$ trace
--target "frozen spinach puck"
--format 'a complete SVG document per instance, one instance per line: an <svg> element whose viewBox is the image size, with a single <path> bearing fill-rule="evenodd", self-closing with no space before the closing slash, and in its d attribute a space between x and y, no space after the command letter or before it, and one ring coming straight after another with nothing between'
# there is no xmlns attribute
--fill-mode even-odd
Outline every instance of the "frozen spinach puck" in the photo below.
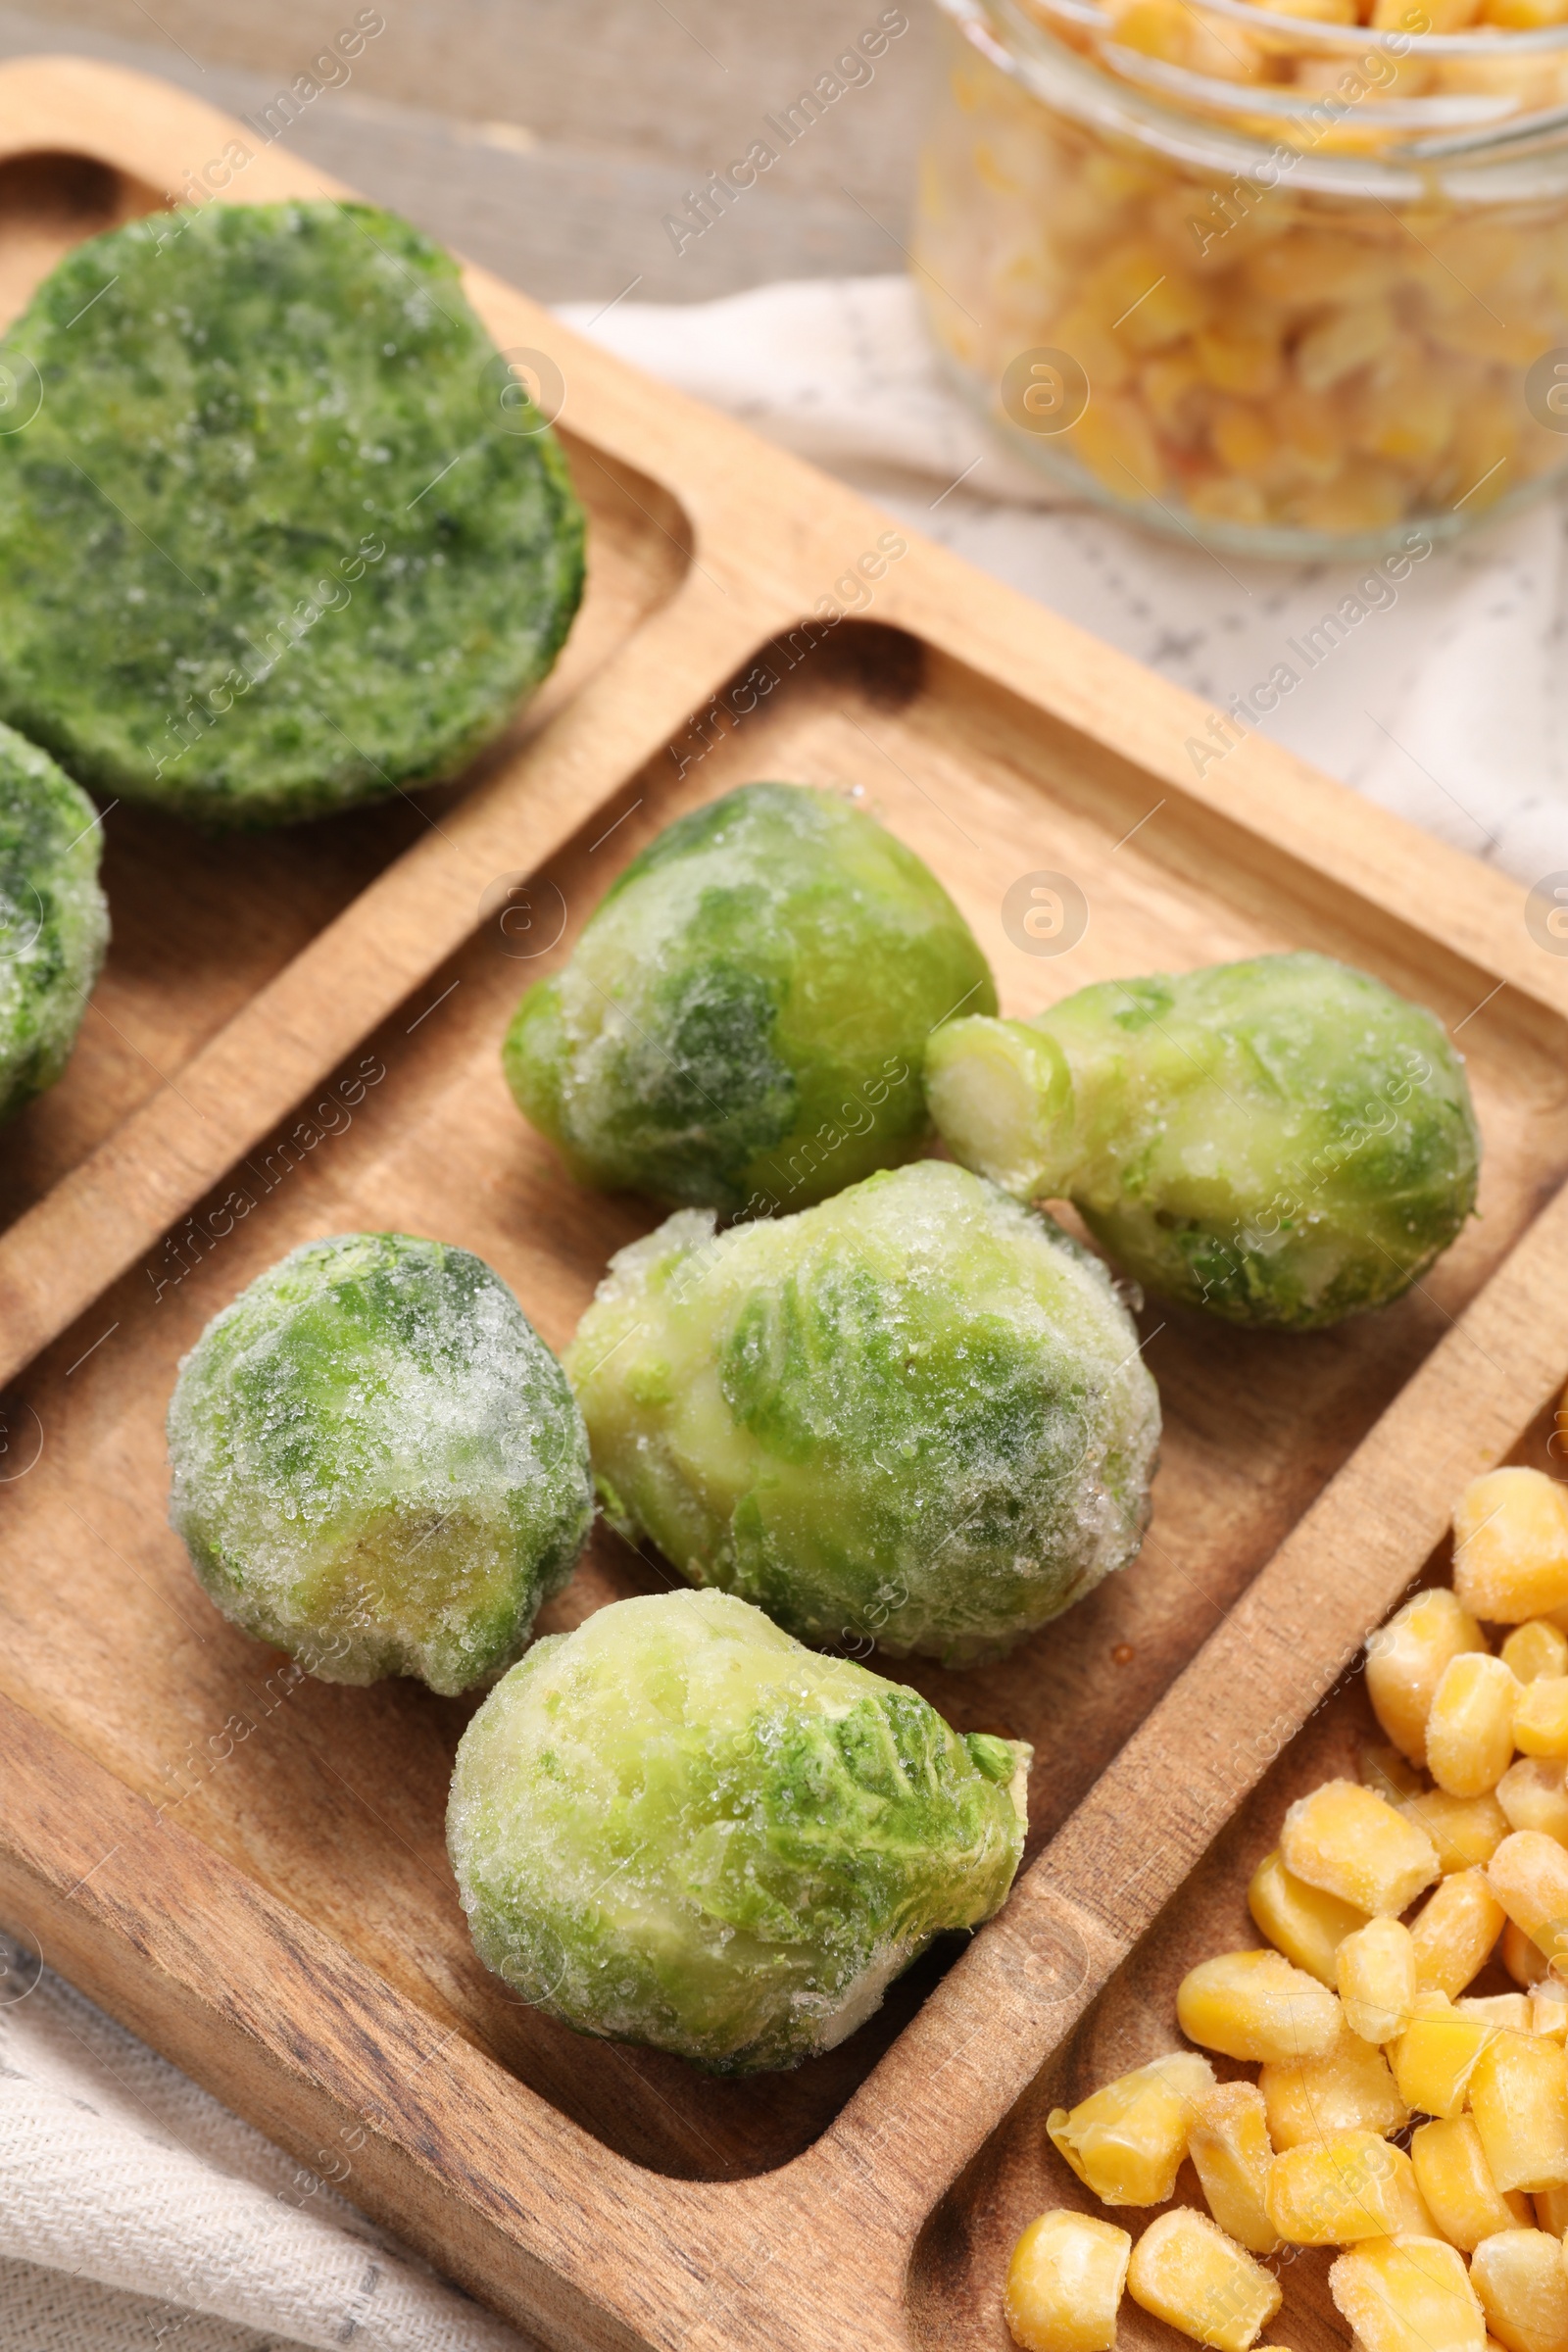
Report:
<svg viewBox="0 0 1568 2352"><path fill-rule="evenodd" d="M62 1076L102 961L109 932L106 904L98 879L102 835L90 801L51 758L0 723L0 1119L8 1116Z"/></svg>

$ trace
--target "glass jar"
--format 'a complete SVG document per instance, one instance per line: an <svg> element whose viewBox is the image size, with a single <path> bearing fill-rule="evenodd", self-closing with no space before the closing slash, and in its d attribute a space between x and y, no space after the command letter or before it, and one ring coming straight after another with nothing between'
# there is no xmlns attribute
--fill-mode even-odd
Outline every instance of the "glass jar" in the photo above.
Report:
<svg viewBox="0 0 1568 2352"><path fill-rule="evenodd" d="M1354 23L1355 0L939 0L949 22L946 90L922 161L914 263L938 341L960 381L1009 440L1069 490L1212 547L1295 557L1381 556L1418 530L1435 541L1538 493L1568 467L1568 24L1540 21L1568 0L1371 0L1375 24Z"/></svg>

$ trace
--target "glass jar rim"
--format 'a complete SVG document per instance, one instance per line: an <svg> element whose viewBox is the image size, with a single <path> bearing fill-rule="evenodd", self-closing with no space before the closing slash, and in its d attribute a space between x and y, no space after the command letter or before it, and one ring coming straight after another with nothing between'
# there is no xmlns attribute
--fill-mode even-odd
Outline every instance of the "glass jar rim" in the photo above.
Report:
<svg viewBox="0 0 1568 2352"><path fill-rule="evenodd" d="M1528 113L1485 92L1410 97L1375 109L1356 103L1357 120L1392 133L1379 150L1313 153L1316 140L1286 137L1327 113L1330 127L1350 109L1331 93L1222 80L1114 45L1114 20L1099 0L935 0L969 44L1041 103L1193 169L1273 186L1282 178L1311 192L1403 204L1492 205L1560 200L1568 185L1568 106ZM1336 55L1361 54L1524 58L1560 50L1568 63L1568 23L1541 30L1440 35L1323 25L1242 0L1201 0L1205 15L1220 15L1280 45L1304 34L1337 36ZM1045 14L1093 35L1116 52L1114 68L1047 26ZM1237 118L1277 115L1282 136L1272 143Z"/></svg>

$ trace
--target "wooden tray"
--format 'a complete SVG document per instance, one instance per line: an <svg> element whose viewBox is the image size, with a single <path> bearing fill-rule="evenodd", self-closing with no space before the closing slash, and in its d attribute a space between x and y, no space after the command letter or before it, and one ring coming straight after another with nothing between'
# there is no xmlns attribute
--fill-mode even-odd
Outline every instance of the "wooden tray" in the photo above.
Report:
<svg viewBox="0 0 1568 2352"><path fill-rule="evenodd" d="M1568 1364L1568 966L1532 942L1519 890L1254 740L1196 779L1185 745L1209 717L1193 700L906 533L879 569L886 516L742 431L613 363L477 271L469 289L504 349L547 351L566 381L563 429L592 517L589 600L551 690L464 789L236 845L116 808L106 822L116 946L70 1075L5 1135L0 1379L11 1379L0 1466L0 1918L127 2023L497 2308L563 2347L862 2347L1001 2343L999 2251L1042 2184L1036 2078L1440 1539L1456 1488L1517 1446ZM646 1204L576 1190L506 1098L496 1047L520 986L560 957L619 865L678 809L768 774L857 789L955 890L1018 1012L1095 978L1298 944L1346 956L1437 1008L1466 1048L1488 1145L1482 1216L1425 1285L1385 1314L1308 1339L1249 1336L1156 1305L1143 1319L1168 1429L1152 1537L1138 1565L995 1669L906 1672L957 1723L1034 1740L1032 1862L1004 1914L967 1945L932 1952L848 2045L787 2077L718 2083L653 2054L579 2039L514 2001L473 1959L440 1838L449 1758L469 1709L400 1683L362 1692L313 1684L216 1617L166 1524L162 1415L178 1358L216 1308L298 1240L353 1226L397 1226L465 1243L500 1268L552 1344L564 1343L610 1251L654 1221ZM245 131L161 84L79 62L32 61L0 72L0 286L14 303L72 239L156 202ZM1092 918L1070 954L1026 955L1002 922L1008 886L1045 869L1076 878ZM658 1582L659 1569L602 1534L549 1625ZM262 148L225 190L238 200L333 190L287 155Z"/></svg>

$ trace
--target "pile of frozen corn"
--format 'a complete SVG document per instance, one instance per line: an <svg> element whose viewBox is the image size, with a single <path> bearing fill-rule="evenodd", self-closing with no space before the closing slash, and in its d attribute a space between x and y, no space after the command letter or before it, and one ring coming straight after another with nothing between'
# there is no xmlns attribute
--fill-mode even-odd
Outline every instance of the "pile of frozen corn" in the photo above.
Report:
<svg viewBox="0 0 1568 2352"><path fill-rule="evenodd" d="M1333 1780L1294 1803L1249 1888L1250 1912L1270 1948L1225 1953L1192 1968L1177 1990L1177 2020L1192 2044L1259 2067L1258 2079L1217 2082L1208 2058L1187 2049L1154 2060L1049 2119L1050 2138L1080 2180L1108 2207L1166 2205L1190 2157L1209 2214L1179 2204L1159 2214L1140 2235L1067 2208L1043 2214L1018 2239L1006 2281L1006 2319L1025 2352L1109 2352L1123 2293L1199 2343L1248 2352L1284 2299L1265 2258L1292 2246L1343 2247L1329 2274L1334 2302L1366 2352L1568 2352L1568 1490L1539 1472L1509 1467L1472 1484L1455 1509L1454 1588L1420 1591L1367 1642L1367 1691L1389 1744L1364 1751L1360 1781ZM1466 1992L1496 1950L1519 1990L1473 1998ZM1505 1630L1494 1653L1482 1623Z"/></svg>

